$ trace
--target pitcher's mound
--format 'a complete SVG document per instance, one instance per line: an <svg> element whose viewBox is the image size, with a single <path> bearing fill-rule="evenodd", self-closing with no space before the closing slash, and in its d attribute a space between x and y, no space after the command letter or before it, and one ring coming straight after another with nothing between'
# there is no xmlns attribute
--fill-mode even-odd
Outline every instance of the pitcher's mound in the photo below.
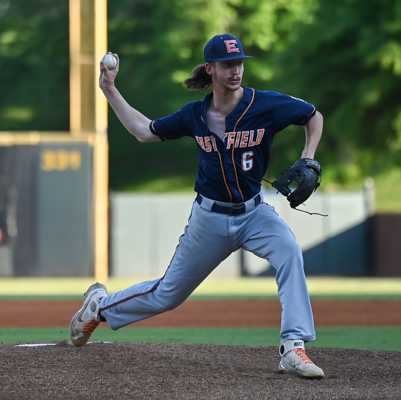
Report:
<svg viewBox="0 0 401 400"><path fill-rule="evenodd" d="M53 345L41 342L39 346L17 346L13 344L0 344L1 375L0 384L0 398L7 399L204 399L369 399L398 399L401 392L401 353L394 352L315 348L307 348L307 355L325 371L325 378L318 380L305 379L293 374L278 373L279 356L277 347L146 343L111 343L93 342L77 349L70 342L60 342Z"/></svg>

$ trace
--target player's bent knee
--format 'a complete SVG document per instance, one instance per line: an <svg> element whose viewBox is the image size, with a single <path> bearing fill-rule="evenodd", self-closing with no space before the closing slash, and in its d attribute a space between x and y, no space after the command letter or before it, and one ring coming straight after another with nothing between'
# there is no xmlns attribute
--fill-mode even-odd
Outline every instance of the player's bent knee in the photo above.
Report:
<svg viewBox="0 0 401 400"><path fill-rule="evenodd" d="M169 300L165 300L158 308L158 311L161 313L168 311L170 311L176 308L183 303L183 301L175 299L167 299Z"/></svg>
<svg viewBox="0 0 401 400"><path fill-rule="evenodd" d="M294 241L288 246L288 250L287 253L293 257L302 257L302 250L300 245L295 241Z"/></svg>
<svg viewBox="0 0 401 400"><path fill-rule="evenodd" d="M301 247L296 240L290 239L292 240L287 240L280 244L280 252L284 257L289 258L298 257L302 257L302 251Z"/></svg>
<svg viewBox="0 0 401 400"><path fill-rule="evenodd" d="M289 243L285 246L277 257L275 261L276 261L276 267L277 269L282 267L291 266L292 269L294 265L298 265L303 268L303 259L302 250L299 244L295 241Z"/></svg>

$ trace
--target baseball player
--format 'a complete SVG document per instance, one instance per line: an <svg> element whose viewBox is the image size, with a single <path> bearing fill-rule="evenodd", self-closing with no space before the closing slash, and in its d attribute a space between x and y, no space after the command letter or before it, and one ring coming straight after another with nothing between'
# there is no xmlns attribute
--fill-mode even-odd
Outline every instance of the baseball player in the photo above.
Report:
<svg viewBox="0 0 401 400"><path fill-rule="evenodd" d="M268 165L271 147L275 134L291 124L305 126L306 142L300 158L313 159L322 133L323 118L313 105L291 96L269 91L261 91L241 85L245 59L253 57L245 56L240 39L228 34L222 34L212 38L204 48L204 63L196 68L184 84L192 90L214 89L201 101L191 102L173 114L154 121L150 120L126 102L114 85L119 66L118 56L114 54L118 61L116 69L108 70L104 62L100 63L100 86L116 114L127 130L141 142L154 142L178 139L184 136L192 137L199 151L199 166L195 186L196 196L189 219L170 264L162 278L137 284L108 296L105 285L96 283L87 290L83 306L72 318L70 329L72 342L77 346L84 345L100 322L106 321L113 330L173 309L182 304L212 271L233 252L241 248L269 261L276 271L279 298L282 305L281 341L279 371L295 371L304 377L323 377L324 372L305 355L304 342L315 340L314 321L304 272L302 252L291 231L279 217L272 206L265 203L261 191L261 182Z"/></svg>

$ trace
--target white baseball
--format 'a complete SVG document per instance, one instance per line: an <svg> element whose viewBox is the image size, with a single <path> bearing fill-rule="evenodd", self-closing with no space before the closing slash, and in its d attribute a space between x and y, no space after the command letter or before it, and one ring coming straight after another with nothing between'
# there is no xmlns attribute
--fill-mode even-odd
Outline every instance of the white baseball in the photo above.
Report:
<svg viewBox="0 0 401 400"><path fill-rule="evenodd" d="M102 60L106 65L109 70L113 70L116 66L117 64L117 60L114 56L110 54L106 54L102 59Z"/></svg>

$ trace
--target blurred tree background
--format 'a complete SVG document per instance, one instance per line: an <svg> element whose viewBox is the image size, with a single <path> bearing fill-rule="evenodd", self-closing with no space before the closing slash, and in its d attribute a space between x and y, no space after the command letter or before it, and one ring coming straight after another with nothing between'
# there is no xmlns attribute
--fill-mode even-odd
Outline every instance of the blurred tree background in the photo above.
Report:
<svg viewBox="0 0 401 400"><path fill-rule="evenodd" d="M181 85L197 64L203 63L203 46L211 36L224 32L234 34L241 39L248 54L254 55L256 59L246 61L243 84L263 90L272 90L290 94L315 104L325 117L324 136L316 156L323 166L323 188L327 190L362 189L365 177L373 176L376 181L379 209L401 211L401 119L401 2L393 0L243 0L114 0L108 2L108 50L119 54L121 63L116 85L130 104L153 120L171 113L190 101L203 99L204 95L190 92ZM69 130L68 1L40 0L29 2L22 0L0 0L0 130ZM110 190L140 190L155 191L192 190L196 175L198 155L194 142L190 139L141 146L124 128L110 109L109 118L110 167ZM271 178L299 157L304 143L303 128L291 127L277 135L267 176Z"/></svg>

